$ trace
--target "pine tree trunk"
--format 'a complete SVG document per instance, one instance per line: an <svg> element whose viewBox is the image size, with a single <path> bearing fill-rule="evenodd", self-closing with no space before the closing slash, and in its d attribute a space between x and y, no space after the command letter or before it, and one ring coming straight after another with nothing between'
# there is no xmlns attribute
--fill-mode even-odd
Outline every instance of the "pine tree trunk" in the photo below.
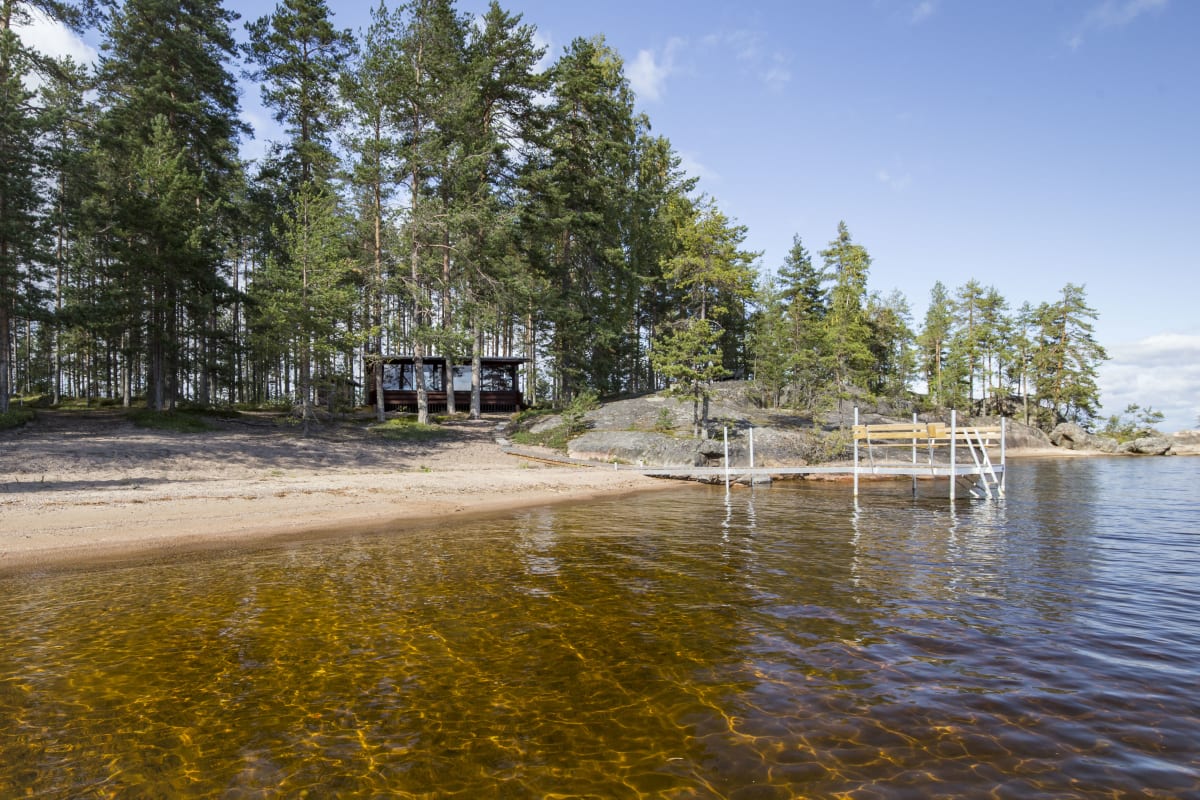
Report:
<svg viewBox="0 0 1200 800"><path fill-rule="evenodd" d="M472 339L472 381L470 407L470 419L477 420L481 418L481 387L482 331L475 322Z"/></svg>
<svg viewBox="0 0 1200 800"><path fill-rule="evenodd" d="M5 287L0 284L0 413L7 413L10 408L10 396L11 392L10 375L11 367L10 358L11 318L5 299Z"/></svg>

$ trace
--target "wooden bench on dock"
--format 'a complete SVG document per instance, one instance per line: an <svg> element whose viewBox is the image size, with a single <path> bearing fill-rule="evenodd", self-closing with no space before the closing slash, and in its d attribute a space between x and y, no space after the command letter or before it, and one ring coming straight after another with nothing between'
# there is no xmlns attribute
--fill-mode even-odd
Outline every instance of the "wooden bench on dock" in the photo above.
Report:
<svg viewBox="0 0 1200 800"><path fill-rule="evenodd" d="M862 424L854 425L852 430L854 439L872 444L889 445L909 445L922 442L936 444L947 443L953 438L960 442L969 442L991 446L1000 444L1004 431L1002 426L951 427L938 421L930 423L892 423L868 425Z"/></svg>

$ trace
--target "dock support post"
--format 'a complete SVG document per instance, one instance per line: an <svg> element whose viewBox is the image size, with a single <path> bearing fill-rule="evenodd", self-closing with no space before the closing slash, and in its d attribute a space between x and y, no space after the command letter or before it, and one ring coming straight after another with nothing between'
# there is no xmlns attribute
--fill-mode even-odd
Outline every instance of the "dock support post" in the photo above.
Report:
<svg viewBox="0 0 1200 800"><path fill-rule="evenodd" d="M723 429L724 451L725 490L728 493L730 486L729 457L728 432L728 428L726 425Z"/></svg>
<svg viewBox="0 0 1200 800"><path fill-rule="evenodd" d="M750 426L748 431L749 441L749 466L752 472L755 468L754 432L753 426ZM754 479L753 472L751 478L751 482L753 485Z"/></svg>
<svg viewBox="0 0 1200 800"><path fill-rule="evenodd" d="M859 463L858 440L857 436L852 431L853 445L853 496L857 498L859 491ZM857 428L859 421L859 409L855 406L854 413L854 427Z"/></svg>
<svg viewBox="0 0 1200 800"><path fill-rule="evenodd" d="M999 496L1003 498L1006 494L1006 477L1007 473L1006 466L1006 440L1007 436L1006 425L1006 418L1001 416L1001 427L1000 460L1001 465L1000 488Z"/></svg>
<svg viewBox="0 0 1200 800"><path fill-rule="evenodd" d="M956 410L951 410L950 447L950 475L949 498L953 504L956 496L956 481L957 477L956 464Z"/></svg>
<svg viewBox="0 0 1200 800"><path fill-rule="evenodd" d="M918 420L918 415L914 412L912 416L912 420L914 428L914 436L912 444L912 462L913 466L912 485L912 494L914 498L917 496L917 479L916 470L918 462L918 457L917 453L918 443L917 437L915 431Z"/></svg>

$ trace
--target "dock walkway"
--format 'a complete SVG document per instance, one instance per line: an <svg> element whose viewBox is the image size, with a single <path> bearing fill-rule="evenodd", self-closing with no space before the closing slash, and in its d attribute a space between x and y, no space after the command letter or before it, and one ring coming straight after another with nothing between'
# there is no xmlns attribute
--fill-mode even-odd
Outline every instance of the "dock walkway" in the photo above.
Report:
<svg viewBox="0 0 1200 800"><path fill-rule="evenodd" d="M950 500L955 501L960 478L967 478L973 484L968 489L970 496L991 499L1003 499L1005 495L1005 421L997 426L958 426L956 414L952 411L950 423L918 423L915 414L912 423L859 425L857 408L853 429L853 458L851 464L837 464L757 467L754 462L753 428L749 429L750 444L748 465L729 464L727 430L724 464L720 466L668 466L652 467L561 457L552 457L504 443L505 451L517 456L556 463L631 471L653 477L692 479L723 479L727 486L733 482L768 482L775 477L817 475L853 477L853 495L858 496L860 476L912 477L915 496L918 479L948 478ZM990 451L999 448L999 463L993 462Z"/></svg>

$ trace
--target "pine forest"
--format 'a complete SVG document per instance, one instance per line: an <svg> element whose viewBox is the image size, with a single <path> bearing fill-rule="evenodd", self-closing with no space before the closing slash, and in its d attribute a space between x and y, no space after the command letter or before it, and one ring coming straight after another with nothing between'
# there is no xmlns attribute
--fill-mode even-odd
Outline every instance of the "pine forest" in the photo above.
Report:
<svg viewBox="0 0 1200 800"><path fill-rule="evenodd" d="M601 37L576 39L555 55L538 48L533 24L493 3L480 18L463 14L451 0L420 0L375 10L366 31L341 30L325 0L282 0L268 16L244 21L217 0L115 0L91 7L54 0L0 0L0 414L19 398L73 399L167 411L179 406L286 405L308 418L343 386L363 405L382 354L411 354L419 368L426 357L462 364L486 356L522 357L526 402L561 405L581 396L611 397L664 389L698 399L719 379L750 380L766 406L808 409L840 396L919 396L926 406L1019 416L1047 427L1063 419L1090 423L1098 412L1097 367L1107 356L1092 335L1096 314L1079 284L1019 308L979 281L930 287L925 319L913 320L907 298L870 287L871 256L843 222L820 244L795 238L782 264L766 264L745 246L748 231L684 172L679 155L636 108L621 58ZM19 26L37 13L101 35L97 65L50 58L23 43ZM250 132L241 116L237 83L242 76L256 83L285 135L253 163L238 152Z"/></svg>

